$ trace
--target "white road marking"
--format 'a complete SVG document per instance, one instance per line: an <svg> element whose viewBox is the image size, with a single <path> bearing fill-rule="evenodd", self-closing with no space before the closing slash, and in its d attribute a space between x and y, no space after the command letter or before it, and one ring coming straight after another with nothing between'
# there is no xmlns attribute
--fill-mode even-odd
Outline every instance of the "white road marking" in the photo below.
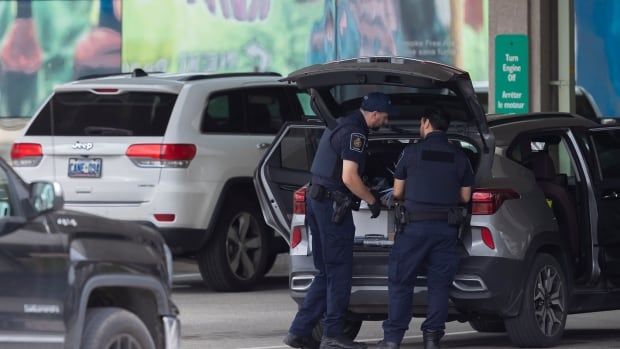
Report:
<svg viewBox="0 0 620 349"><path fill-rule="evenodd" d="M241 349L272 349L289 348L288 346L284 345L280 345L276 346L272 346L254 347L250 347L238 348ZM464 331L460 332L446 333L445 336L450 336L468 334L479 333L476 331ZM369 339L357 340L360 342L377 342L383 339L384 338L373 338ZM406 336L402 338L404 339L416 339L423 338L423 336L421 335L416 335L412 336Z"/></svg>

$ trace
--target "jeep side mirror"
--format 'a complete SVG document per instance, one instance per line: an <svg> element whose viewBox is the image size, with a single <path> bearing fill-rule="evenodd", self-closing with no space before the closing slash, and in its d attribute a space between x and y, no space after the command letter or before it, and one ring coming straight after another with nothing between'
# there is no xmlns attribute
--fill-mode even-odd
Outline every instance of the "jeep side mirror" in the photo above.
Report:
<svg viewBox="0 0 620 349"><path fill-rule="evenodd" d="M31 206L35 213L39 214L51 211L63 209L64 203L64 199L62 189L59 183L51 182L39 181L37 182L33 182L30 186L30 196L29 198Z"/></svg>

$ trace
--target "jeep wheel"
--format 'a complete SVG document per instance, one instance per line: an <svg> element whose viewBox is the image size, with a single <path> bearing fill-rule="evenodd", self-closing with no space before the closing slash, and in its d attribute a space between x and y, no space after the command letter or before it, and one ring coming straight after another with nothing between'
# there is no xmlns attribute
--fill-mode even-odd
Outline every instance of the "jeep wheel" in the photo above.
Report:
<svg viewBox="0 0 620 349"><path fill-rule="evenodd" d="M506 332L506 328L503 319L499 318L497 319L473 319L469 320L469 323L472 328L478 332L485 333L501 333Z"/></svg>
<svg viewBox="0 0 620 349"><path fill-rule="evenodd" d="M87 310L81 348L84 349L115 349L119 348L134 349L155 349L155 345L151 336L148 330L142 321L134 314L124 309L111 307L106 307L102 308L91 308Z"/></svg>
<svg viewBox="0 0 620 349"><path fill-rule="evenodd" d="M561 267L554 257L548 254L540 254L535 259L525 285L524 296L520 312L517 317L505 319L506 328L512 342L516 345L522 347L548 347L556 345L560 340L563 334L567 315L567 289L566 278Z"/></svg>
<svg viewBox="0 0 620 349"><path fill-rule="evenodd" d="M227 203L224 207L215 229L213 238L199 251L198 264L202 277L207 286L217 291L241 291L249 289L263 276L268 257L269 247L269 241L268 230L257 207L248 202L238 201L233 204Z"/></svg>
<svg viewBox="0 0 620 349"><path fill-rule="evenodd" d="M350 340L354 340L357 336L361 328L363 321L359 320L355 320L345 319L343 327L343 335ZM312 332L312 336L316 341L320 342L322 337L323 331L323 325L321 321L315 326Z"/></svg>

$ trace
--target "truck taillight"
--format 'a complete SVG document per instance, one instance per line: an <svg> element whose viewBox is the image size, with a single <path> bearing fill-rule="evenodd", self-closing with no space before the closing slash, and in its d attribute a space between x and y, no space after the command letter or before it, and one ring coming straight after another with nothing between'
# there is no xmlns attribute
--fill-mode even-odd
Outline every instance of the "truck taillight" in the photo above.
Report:
<svg viewBox="0 0 620 349"><path fill-rule="evenodd" d="M192 144L135 144L128 147L126 154L136 166L148 168L187 168L196 154L196 146Z"/></svg>
<svg viewBox="0 0 620 349"><path fill-rule="evenodd" d="M31 143L14 143L12 146L11 153L12 165L15 167L34 167L38 165L41 161L43 155L42 148L41 144Z"/></svg>
<svg viewBox="0 0 620 349"><path fill-rule="evenodd" d="M307 188L306 186L303 187L294 192L294 208L293 213L296 214L305 214L306 212L306 201L305 203Z"/></svg>
<svg viewBox="0 0 620 349"><path fill-rule="evenodd" d="M506 200L519 199L520 195L511 189L476 189L472 195L472 215L490 215L495 213Z"/></svg>

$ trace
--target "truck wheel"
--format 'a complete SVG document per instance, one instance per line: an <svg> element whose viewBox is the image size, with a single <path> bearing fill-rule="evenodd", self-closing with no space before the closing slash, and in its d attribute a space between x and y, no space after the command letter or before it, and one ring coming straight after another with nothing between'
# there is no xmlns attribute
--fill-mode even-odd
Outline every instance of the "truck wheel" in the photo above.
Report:
<svg viewBox="0 0 620 349"><path fill-rule="evenodd" d="M269 252L269 241L268 230L257 207L250 202L240 200L226 203L216 225L213 238L198 252L198 266L203 279L207 286L216 291L242 291L250 289L264 274Z"/></svg>
<svg viewBox="0 0 620 349"><path fill-rule="evenodd" d="M548 254L540 254L535 258L525 285L523 301L518 317L504 319L506 328L512 342L519 347L548 347L556 345L560 340L563 334L567 315L568 304L567 285L566 278L561 267L555 258Z"/></svg>
<svg viewBox="0 0 620 349"><path fill-rule="evenodd" d="M354 340L357 336L361 328L363 321L359 320L354 320L346 319L344 323L343 330L343 335L350 340ZM316 341L320 342L322 337L323 331L323 325L321 321L315 326L312 332L312 336Z"/></svg>
<svg viewBox="0 0 620 349"><path fill-rule="evenodd" d="M503 319L499 318L497 319L473 319L469 320L469 323L472 328L478 332L485 333L501 333L506 332L506 328Z"/></svg>
<svg viewBox="0 0 620 349"><path fill-rule="evenodd" d="M155 344L148 330L142 321L134 314L124 309L111 307L104 307L100 308L91 308L87 310L81 349L114 349L118 348L137 349L155 349Z"/></svg>

